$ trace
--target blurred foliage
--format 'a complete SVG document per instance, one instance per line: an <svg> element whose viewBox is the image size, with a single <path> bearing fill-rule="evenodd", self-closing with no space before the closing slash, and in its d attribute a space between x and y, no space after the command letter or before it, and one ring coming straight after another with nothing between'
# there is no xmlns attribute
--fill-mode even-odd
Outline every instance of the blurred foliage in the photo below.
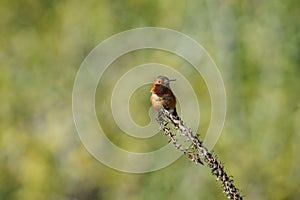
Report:
<svg viewBox="0 0 300 200"><path fill-rule="evenodd" d="M174 29L190 35L205 47L218 65L224 79L228 97L227 117L223 133L213 151L225 162L225 167L235 178L235 182L247 199L297 199L300 195L300 174L299 170L300 160L300 134L300 4L297 0L278 1L224 1L137 0L119 1L115 0L61 1L38 1L26 0L12 1L2 0L0 4L0 103L0 199L135 199L225 199L220 189L206 168L196 166L183 157L167 168L155 172L143 174L127 174L113 170L101 164L88 153L81 143L75 129L72 116L72 88L76 73L82 61L97 44L112 35L135 27L156 26ZM107 73L97 91L97 114L99 119L106 118L106 127L113 142L122 147L132 150L146 151L150 148L158 148L166 142L162 136L156 136L148 140L131 139L121 134L108 113L110 107L102 105L99 101L101 90L109 92L120 76L133 66L151 61L148 55L152 55L152 60L174 66L190 79L198 93L203 111L199 132L205 132L210 120L209 97L203 82L195 82L200 79L186 66L181 68L181 62L172 57L149 51L125 56L120 63L128 68L116 69L112 67ZM149 94L150 85L146 85L137 91L133 97L134 106L129 106L136 122L142 125L148 122Z"/></svg>

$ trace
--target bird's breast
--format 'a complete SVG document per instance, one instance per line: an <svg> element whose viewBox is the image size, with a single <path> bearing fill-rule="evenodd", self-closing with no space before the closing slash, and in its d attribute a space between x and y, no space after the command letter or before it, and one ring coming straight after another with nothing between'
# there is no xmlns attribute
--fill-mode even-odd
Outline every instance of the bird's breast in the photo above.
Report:
<svg viewBox="0 0 300 200"><path fill-rule="evenodd" d="M151 96L150 100L151 98L151 103L152 105L155 110L160 110L158 109L162 108L163 104L162 106L162 101L163 99L156 94L154 93L153 92Z"/></svg>

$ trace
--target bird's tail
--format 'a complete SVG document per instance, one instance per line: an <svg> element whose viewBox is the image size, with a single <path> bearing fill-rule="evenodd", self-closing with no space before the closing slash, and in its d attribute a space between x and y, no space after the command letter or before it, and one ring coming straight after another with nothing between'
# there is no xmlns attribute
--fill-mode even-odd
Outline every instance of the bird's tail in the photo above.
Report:
<svg viewBox="0 0 300 200"><path fill-rule="evenodd" d="M180 118L177 113L176 108L173 109L169 111L175 118L175 119L180 120Z"/></svg>

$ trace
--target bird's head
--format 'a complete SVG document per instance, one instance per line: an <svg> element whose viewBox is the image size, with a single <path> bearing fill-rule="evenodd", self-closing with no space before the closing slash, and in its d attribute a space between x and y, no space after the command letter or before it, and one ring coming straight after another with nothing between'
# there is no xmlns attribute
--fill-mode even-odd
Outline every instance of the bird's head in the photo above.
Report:
<svg viewBox="0 0 300 200"><path fill-rule="evenodd" d="M158 85L162 85L166 87L170 88L169 82L177 80L175 79L170 79L165 76L159 76L154 80L153 85L154 86L158 84Z"/></svg>

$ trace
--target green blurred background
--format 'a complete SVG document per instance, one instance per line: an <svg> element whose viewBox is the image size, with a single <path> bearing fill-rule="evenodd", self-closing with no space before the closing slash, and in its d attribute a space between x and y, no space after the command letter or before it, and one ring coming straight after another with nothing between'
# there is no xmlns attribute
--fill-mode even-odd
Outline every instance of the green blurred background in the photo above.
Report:
<svg viewBox="0 0 300 200"><path fill-rule="evenodd" d="M0 92L0 199L127 199L135 200L170 199L225 199L219 186L206 167L199 167L183 157L168 167L158 171L142 174L127 174L109 168L103 165L90 155L79 140L72 117L72 90L75 77L81 63L91 50L102 41L114 34L136 27L155 26L169 28L182 32L192 37L204 46L218 66L224 80L227 93L227 116L223 132L215 147L214 151L224 163L228 173L234 176L235 182L247 199L298 199L300 195L300 155L300 134L300 2L295 0L279 1L242 1L232 0L226 1L139 0L120 1L114 0L68 1L44 0L40 1L26 0L13 1L1 0L0 5ZM167 141L164 137L141 141L124 137L113 122L106 122L106 128L112 140L120 146L132 150L143 150L144 144L155 147L164 145ZM149 105L149 86L136 91L136 106L131 106L132 113L140 124L147 123ZM138 59L147 61L147 52L136 56L132 54L122 61L127 66L133 66L131 60ZM203 118L199 131L204 132L209 124L210 112L204 109ZM205 94L202 101L209 106L209 97L204 87L199 85L199 96ZM97 91L97 110L98 118L104 117L99 95ZM174 57L170 56L164 61L168 64L178 63ZM115 82L118 76L111 79L107 74L108 86ZM149 52L156 55L157 62L164 58L163 54ZM106 88L99 86L99 91Z"/></svg>

